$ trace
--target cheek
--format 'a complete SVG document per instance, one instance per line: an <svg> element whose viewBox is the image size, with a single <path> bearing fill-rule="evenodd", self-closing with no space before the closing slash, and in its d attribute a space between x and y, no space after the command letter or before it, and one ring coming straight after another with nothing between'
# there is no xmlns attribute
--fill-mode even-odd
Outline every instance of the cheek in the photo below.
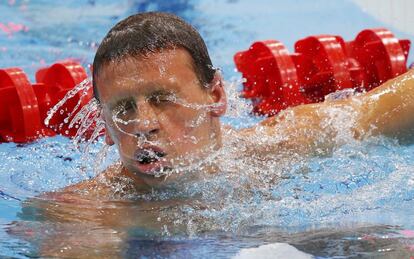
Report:
<svg viewBox="0 0 414 259"><path fill-rule="evenodd" d="M201 133L208 130L208 114L204 111L185 108L178 108L170 111L161 113L158 117L161 126L165 132L167 136L166 136L171 144L195 144L194 136L199 140Z"/></svg>
<svg viewBox="0 0 414 259"><path fill-rule="evenodd" d="M187 116L178 110L172 110L163 112L158 115L158 119L160 126L166 135L166 136L170 142L175 141L179 141L187 132L186 126Z"/></svg>
<svg viewBox="0 0 414 259"><path fill-rule="evenodd" d="M110 134L109 135L115 143L116 144L118 144L120 140L120 136L119 131L113 121L112 117L107 114L106 113L104 117L106 132L106 134Z"/></svg>
<svg viewBox="0 0 414 259"><path fill-rule="evenodd" d="M135 137L131 136L128 134L124 133L118 129L118 128L112 120L112 119L105 116L105 119L107 134L109 134L111 138L117 146L120 153L125 154L132 152L134 152L136 144L137 141L136 141Z"/></svg>
<svg viewBox="0 0 414 259"><path fill-rule="evenodd" d="M115 143L117 146L118 152L123 156L131 156L131 154L135 151L136 147L135 141L132 137L128 137L123 135L117 135L115 142Z"/></svg>

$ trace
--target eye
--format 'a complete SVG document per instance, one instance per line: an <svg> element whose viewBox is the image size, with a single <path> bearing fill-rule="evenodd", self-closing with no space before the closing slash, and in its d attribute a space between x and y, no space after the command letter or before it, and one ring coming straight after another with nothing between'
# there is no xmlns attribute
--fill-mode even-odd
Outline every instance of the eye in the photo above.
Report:
<svg viewBox="0 0 414 259"><path fill-rule="evenodd" d="M131 110L135 110L136 108L136 106L134 102L130 100L126 100L128 101L124 101L122 104L123 109L127 111Z"/></svg>
<svg viewBox="0 0 414 259"><path fill-rule="evenodd" d="M148 100L150 102L154 104L159 105L165 104L172 103L174 102L176 98L175 98L174 94L170 93L157 93L159 94L154 94L149 97Z"/></svg>
<svg viewBox="0 0 414 259"><path fill-rule="evenodd" d="M132 100L123 100L117 104L114 110L117 113L126 115L124 114L131 112L132 112L136 110L136 105L134 101Z"/></svg>

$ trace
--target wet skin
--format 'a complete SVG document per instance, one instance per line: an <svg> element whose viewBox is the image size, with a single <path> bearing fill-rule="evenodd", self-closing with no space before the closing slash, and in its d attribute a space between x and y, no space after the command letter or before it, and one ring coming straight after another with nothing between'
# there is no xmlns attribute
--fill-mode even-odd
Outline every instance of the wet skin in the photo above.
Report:
<svg viewBox="0 0 414 259"><path fill-rule="evenodd" d="M170 49L161 52L151 53L145 56L131 57L105 64L101 70L96 80L104 119L106 123L106 141L108 145L116 144L124 168L123 172L138 181L151 186L164 182L166 177L153 177L157 172L166 171L178 166L184 166L203 158L209 152L221 147L221 137L219 117L224 114L226 107L226 101L221 79L217 74L210 84L203 86L195 73L191 57L184 49Z"/></svg>

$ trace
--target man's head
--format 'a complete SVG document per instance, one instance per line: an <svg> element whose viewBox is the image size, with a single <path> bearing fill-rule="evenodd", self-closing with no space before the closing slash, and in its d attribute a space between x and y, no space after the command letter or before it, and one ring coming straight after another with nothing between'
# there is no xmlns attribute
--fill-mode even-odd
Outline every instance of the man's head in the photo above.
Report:
<svg viewBox="0 0 414 259"><path fill-rule="evenodd" d="M134 15L120 22L111 29L103 40L97 51L93 66L93 79L94 95L101 105L106 126L106 143L117 145L124 166L131 173L137 175L149 184L154 184L160 181L153 176L159 171L188 164L221 145L221 137L219 117L226 111L226 101L221 78L212 65L204 42L196 30L180 18L170 14L153 12Z"/></svg>

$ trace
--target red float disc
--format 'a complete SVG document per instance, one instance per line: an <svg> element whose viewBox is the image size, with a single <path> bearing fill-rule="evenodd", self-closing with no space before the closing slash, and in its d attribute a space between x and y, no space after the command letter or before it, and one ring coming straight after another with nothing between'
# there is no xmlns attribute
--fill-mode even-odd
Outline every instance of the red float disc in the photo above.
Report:
<svg viewBox="0 0 414 259"><path fill-rule="evenodd" d="M254 44L257 49L261 49L262 53L266 53L270 57L267 63L267 69L263 70L267 90L262 102L258 108L263 111L268 115L273 115L283 109L305 103L308 103L300 91L296 67L288 50L282 43L278 41L271 40L269 41L258 42Z"/></svg>
<svg viewBox="0 0 414 259"><path fill-rule="evenodd" d="M42 105L41 110L43 111L42 116L43 121L47 116L47 112L61 100L65 97L66 94L76 86L87 78L87 74L83 67L78 62L71 60L66 60L53 65L46 70L43 69L38 72L37 80L40 80L36 90L42 97L40 101ZM90 89L85 93L81 90L74 94L74 96L70 98L58 109L49 122L49 126L62 135L71 136L75 136L77 129L75 128L68 129L70 121L76 113L80 109L89 102L92 97L92 89Z"/></svg>
<svg viewBox="0 0 414 259"><path fill-rule="evenodd" d="M311 36L296 42L295 47L296 52L300 53L310 60L311 60L314 66L313 71L309 71L310 78L304 85L306 91L316 91L318 98L322 98L326 95L334 91L352 87L351 77L348 68L347 58L345 54L343 39L338 36L324 35L319 36Z"/></svg>
<svg viewBox="0 0 414 259"><path fill-rule="evenodd" d="M305 100L299 91L298 78L295 65L286 47L281 42L273 40L254 42L248 51L237 53L234 58L238 69L246 80L245 84L244 95L250 98L256 98L260 99L255 104L254 110L256 113L272 115L289 106L297 105L305 102Z"/></svg>
<svg viewBox="0 0 414 259"><path fill-rule="evenodd" d="M0 127L2 130L1 134L3 141L24 142L36 139L43 133L38 104L36 96L26 75L21 69L18 68L0 69L0 89L2 94L0 95L2 105L1 110L2 110L1 117L5 116L8 119L3 119ZM8 110L8 115L4 112Z"/></svg>
<svg viewBox="0 0 414 259"><path fill-rule="evenodd" d="M400 44L400 41L394 37L392 33L385 29L381 28L377 29L364 30L359 33L356 38L353 45L356 58L362 65L367 73L369 82L365 85L371 86L367 90L379 85L386 81L407 71L406 64L406 56L404 50Z"/></svg>
<svg viewBox="0 0 414 259"><path fill-rule="evenodd" d="M254 51L250 46L249 50L236 53L234 57L235 64L238 71L242 74L245 81L243 83L244 89L243 87L242 96L245 98L258 98L263 93L260 93L261 89L257 85L259 78L259 68L256 63L257 59L259 58Z"/></svg>

